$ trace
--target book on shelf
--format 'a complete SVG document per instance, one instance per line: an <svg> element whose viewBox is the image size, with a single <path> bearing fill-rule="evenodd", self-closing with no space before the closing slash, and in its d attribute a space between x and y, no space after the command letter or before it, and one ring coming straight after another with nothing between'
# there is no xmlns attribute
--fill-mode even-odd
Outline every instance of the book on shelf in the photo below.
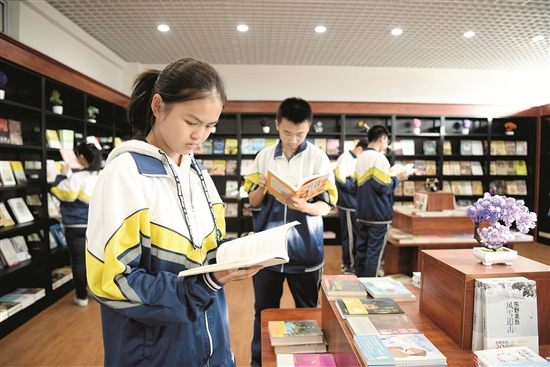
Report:
<svg viewBox="0 0 550 367"><path fill-rule="evenodd" d="M403 196L414 196L415 190L414 182L408 180L403 182Z"/></svg>
<svg viewBox="0 0 550 367"><path fill-rule="evenodd" d="M12 292L10 293L15 294L25 294L32 295L35 301L36 301L44 297L45 297L46 293L44 288L36 287L38 288L18 288Z"/></svg>
<svg viewBox="0 0 550 367"><path fill-rule="evenodd" d="M476 161L472 161L470 162L471 174L474 175L478 176L476 175L482 176L484 175L483 170L481 163L482 162Z"/></svg>
<svg viewBox="0 0 550 367"><path fill-rule="evenodd" d="M10 142L9 129L8 124L8 120L3 118L0 118L0 144L9 144Z"/></svg>
<svg viewBox="0 0 550 367"><path fill-rule="evenodd" d="M231 155L237 155L238 153L238 143L239 143L238 139L234 138L226 138L225 141L224 154Z"/></svg>
<svg viewBox="0 0 550 367"><path fill-rule="evenodd" d="M244 154L254 154L254 139L250 138L243 138L241 141L241 153Z"/></svg>
<svg viewBox="0 0 550 367"><path fill-rule="evenodd" d="M450 186L450 181L445 180L443 181L442 182L442 192L452 192L451 185Z"/></svg>
<svg viewBox="0 0 550 367"><path fill-rule="evenodd" d="M366 291L359 280L356 275L322 275L321 285L328 299L333 299L347 297L357 297L359 298L366 297Z"/></svg>
<svg viewBox="0 0 550 367"><path fill-rule="evenodd" d="M302 354L317 353L323 353L327 352L327 343L325 339L322 343L302 344L277 345L273 345L274 353L278 354L289 354L298 353Z"/></svg>
<svg viewBox="0 0 550 367"><path fill-rule="evenodd" d="M461 140L460 145L460 154L463 155L472 155L472 141L470 140Z"/></svg>
<svg viewBox="0 0 550 367"><path fill-rule="evenodd" d="M9 293L0 297L0 303L9 302L13 302L20 303L23 310L29 306L35 302L34 296L29 294L17 294Z"/></svg>
<svg viewBox="0 0 550 367"><path fill-rule="evenodd" d="M403 139L402 141L401 139L402 153L402 154L406 156L411 155L415 155L415 144L414 140L410 139Z"/></svg>
<svg viewBox="0 0 550 367"><path fill-rule="evenodd" d="M72 169L82 169L84 168L80 163L73 149L65 148L60 148L59 151L61 155L64 162Z"/></svg>
<svg viewBox="0 0 550 367"><path fill-rule="evenodd" d="M505 161L506 163L506 175L516 175L516 161L510 160L509 161Z"/></svg>
<svg viewBox="0 0 550 367"><path fill-rule="evenodd" d="M484 154L483 144L482 141L478 140L473 140L472 142L471 140L472 151L472 155L477 156L483 156Z"/></svg>
<svg viewBox="0 0 550 367"><path fill-rule="evenodd" d="M7 200L7 203L17 223L21 223L32 222L34 218L22 197L15 197Z"/></svg>
<svg viewBox="0 0 550 367"><path fill-rule="evenodd" d="M528 172L526 162L523 160L516 160L515 163L516 170L515 175L522 176L527 176ZM512 175L514 174L513 172Z"/></svg>
<svg viewBox="0 0 550 367"><path fill-rule="evenodd" d="M271 346L280 345L294 345L315 344L324 343L324 335L317 320L285 320L281 321L268 321L268 331L270 338Z"/></svg>
<svg viewBox="0 0 550 367"><path fill-rule="evenodd" d="M525 278L521 280L508 280L483 283L481 293L483 319L483 349L492 349L508 347L526 346L538 353L539 347L536 281Z"/></svg>
<svg viewBox="0 0 550 367"><path fill-rule="evenodd" d="M430 176L434 176L437 175L437 166L436 161L432 160L429 160L425 161L425 167L426 167L425 171L426 175Z"/></svg>
<svg viewBox="0 0 550 367"><path fill-rule="evenodd" d="M0 161L0 179L3 186L14 186L17 184L9 161Z"/></svg>
<svg viewBox="0 0 550 367"><path fill-rule="evenodd" d="M442 174L445 176L451 175L450 166L450 162L448 161L444 161L442 164Z"/></svg>
<svg viewBox="0 0 550 367"><path fill-rule="evenodd" d="M395 314L405 313L400 306L392 298L363 298L357 297L353 298L349 298L336 298L335 303L339 312L343 319L362 317L366 315Z"/></svg>
<svg viewBox="0 0 550 367"><path fill-rule="evenodd" d="M75 133L73 130L69 129L59 129L58 132L59 140L62 148L74 149Z"/></svg>
<svg viewBox="0 0 550 367"><path fill-rule="evenodd" d="M398 185L395 187L394 192L394 196L403 196L403 186L401 180Z"/></svg>
<svg viewBox="0 0 550 367"><path fill-rule="evenodd" d="M489 175L495 175L497 174L496 167L496 161L490 161L489 166Z"/></svg>
<svg viewBox="0 0 550 367"><path fill-rule="evenodd" d="M227 202L229 203L225 203L225 217L228 218L233 218L238 217L239 212L238 209L238 203L234 202Z"/></svg>
<svg viewBox="0 0 550 367"><path fill-rule="evenodd" d="M57 268L51 271L52 281L52 288L53 290L58 288L64 284L70 281L73 277L72 270L70 266L66 266L66 267Z"/></svg>
<svg viewBox="0 0 550 367"><path fill-rule="evenodd" d="M9 161L11 169L12 169L13 175L18 185L26 184L27 182L27 178L21 161Z"/></svg>
<svg viewBox="0 0 550 367"><path fill-rule="evenodd" d="M505 150L506 154L504 155L516 155L516 142L514 141L505 141Z"/></svg>
<svg viewBox="0 0 550 367"><path fill-rule="evenodd" d="M414 286L420 289L421 287L421 272L416 272L418 271L414 272L413 271L412 283Z"/></svg>
<svg viewBox="0 0 550 367"><path fill-rule="evenodd" d="M15 223L4 203L5 202L0 202L0 227L4 227L13 226Z"/></svg>
<svg viewBox="0 0 550 367"><path fill-rule="evenodd" d="M265 144L264 143L265 147L266 148L277 144L278 140L277 138L265 138L264 140Z"/></svg>
<svg viewBox="0 0 550 367"><path fill-rule="evenodd" d="M395 300L416 300L416 297L401 283L392 279L391 277L358 277L359 280L365 288L369 295L374 298L391 298Z"/></svg>
<svg viewBox="0 0 550 367"><path fill-rule="evenodd" d="M472 175L471 166L470 161L460 161L460 175L464 176L464 175L468 176Z"/></svg>
<svg viewBox="0 0 550 367"><path fill-rule="evenodd" d="M0 239L0 253L3 264L7 267L11 267L16 265L21 262L16 252L10 239L8 238Z"/></svg>
<svg viewBox="0 0 550 367"><path fill-rule="evenodd" d="M28 248L24 238L22 235L16 235L18 236L11 237L10 240L11 241L15 251L20 261L23 261L31 259L31 256Z"/></svg>
<svg viewBox="0 0 550 367"><path fill-rule="evenodd" d="M213 152L213 140L211 139L206 139L200 146L200 154L212 154Z"/></svg>
<svg viewBox="0 0 550 367"><path fill-rule="evenodd" d="M468 196L472 196L473 194L472 181L466 180L464 181L460 181L462 195Z"/></svg>
<svg viewBox="0 0 550 367"><path fill-rule="evenodd" d="M10 140L10 144L19 145L23 145L22 131L21 127L21 123L19 120L9 119L8 122L9 134Z"/></svg>
<svg viewBox="0 0 550 367"><path fill-rule="evenodd" d="M225 196L228 197L237 197L239 193L239 182L235 180L227 180L225 186Z"/></svg>
<svg viewBox="0 0 550 367"><path fill-rule="evenodd" d="M473 352L474 367L488 367L515 366L519 367L526 366L534 367L538 366L543 367L550 367L550 362L539 355L529 348L524 346L520 347L513 347L484 350L478 350Z"/></svg>
<svg viewBox="0 0 550 367"><path fill-rule="evenodd" d="M442 365L446 364L446 358L431 342L424 334L396 334L392 335L358 335L354 336L354 344L364 363L370 366L383 365L399 366L414 365Z"/></svg>
<svg viewBox="0 0 550 367"><path fill-rule="evenodd" d="M216 264L211 264L186 270L180 272L178 276L188 276L217 271L261 265L265 267L275 265L286 263L289 261L287 249L287 236L292 227L300 224L297 220L293 222L256 233L230 241L225 242L218 247L216 258Z"/></svg>
<svg viewBox="0 0 550 367"><path fill-rule="evenodd" d="M303 179L296 185L295 185L272 170L268 170L267 177L267 190L283 203L285 202L284 193L296 198L302 198L309 199L324 192L327 180L328 182L329 173L312 175Z"/></svg>
<svg viewBox="0 0 550 367"><path fill-rule="evenodd" d="M64 229L61 223L57 223L50 226L50 231L54 237L56 241L57 244L61 246L67 246Z"/></svg>
<svg viewBox="0 0 550 367"><path fill-rule="evenodd" d="M499 175L507 175L506 161L502 160L497 160L496 163L496 174Z"/></svg>
<svg viewBox="0 0 550 367"><path fill-rule="evenodd" d="M524 156L528 154L528 148L527 150L528 145L527 141L516 141L516 155L521 156L519 155Z"/></svg>
<svg viewBox="0 0 550 367"><path fill-rule="evenodd" d="M338 155L340 152L340 141L339 139L329 138L327 139L326 150L326 154L331 155Z"/></svg>
<svg viewBox="0 0 550 367"><path fill-rule="evenodd" d="M513 181L505 181L506 189L506 195L517 195L518 193L516 182L512 180Z"/></svg>
<svg viewBox="0 0 550 367"><path fill-rule="evenodd" d="M504 141L500 140L495 140L491 141L491 155L502 156L506 155L506 150Z"/></svg>
<svg viewBox="0 0 550 367"><path fill-rule="evenodd" d="M226 167L226 161L222 159L215 159L214 161L213 159L212 171L211 175L216 176L218 176L225 175Z"/></svg>
<svg viewBox="0 0 550 367"><path fill-rule="evenodd" d="M301 353L296 353L292 354L277 354L277 367L309 367L313 366L324 367L337 367L333 355L329 353L311 353L307 354Z"/></svg>
<svg viewBox="0 0 550 367"><path fill-rule="evenodd" d="M242 159L241 162L240 170L240 174L241 176L245 176L253 173L252 171L254 164L254 160L252 159Z"/></svg>
<svg viewBox="0 0 550 367"><path fill-rule="evenodd" d="M443 155L452 155L452 145L450 141L448 140L444 140L443 145Z"/></svg>
<svg viewBox="0 0 550 367"><path fill-rule="evenodd" d="M225 150L225 139L213 139L213 145L212 154L224 154Z"/></svg>
<svg viewBox="0 0 550 367"><path fill-rule="evenodd" d="M8 314L8 318L12 316L21 310L22 310L22 304L17 302L0 302L0 309L5 310L7 310Z"/></svg>
<svg viewBox="0 0 550 367"><path fill-rule="evenodd" d="M315 138L314 141L314 145L319 148L322 152L326 154L327 150L327 139L323 138Z"/></svg>
<svg viewBox="0 0 550 367"><path fill-rule="evenodd" d="M483 185L481 181L473 181L471 182L472 190L472 194L478 196L478 195L482 195L484 194Z"/></svg>
<svg viewBox="0 0 550 367"><path fill-rule="evenodd" d="M450 171L450 175L454 175L459 176L461 173L460 161L450 161L449 163Z"/></svg>
<svg viewBox="0 0 550 367"><path fill-rule="evenodd" d="M61 148L61 145L57 131L52 129L47 129L46 132L46 140L48 148L52 148L57 149Z"/></svg>
<svg viewBox="0 0 550 367"><path fill-rule="evenodd" d="M423 151L424 155L436 155L437 153L437 141L435 140L427 140L423 141Z"/></svg>
<svg viewBox="0 0 550 367"><path fill-rule="evenodd" d="M265 148L265 138L254 138L253 141L253 154L255 154Z"/></svg>
<svg viewBox="0 0 550 367"><path fill-rule="evenodd" d="M527 189L526 181L524 180L514 180L516 184L517 190L517 195L526 195L528 194Z"/></svg>
<svg viewBox="0 0 550 367"><path fill-rule="evenodd" d="M404 314L386 314L384 315L373 315L367 316L377 331L380 335L403 334L419 334L421 333L417 328L410 318Z"/></svg>
<svg viewBox="0 0 550 367"><path fill-rule="evenodd" d="M225 174L225 175L232 176L237 175L237 160L233 159L228 159L227 161L226 159Z"/></svg>

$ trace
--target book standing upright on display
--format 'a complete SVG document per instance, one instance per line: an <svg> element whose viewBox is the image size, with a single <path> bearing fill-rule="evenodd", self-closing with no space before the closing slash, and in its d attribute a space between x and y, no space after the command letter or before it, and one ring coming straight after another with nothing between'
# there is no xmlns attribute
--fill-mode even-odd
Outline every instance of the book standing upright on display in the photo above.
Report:
<svg viewBox="0 0 550 367"><path fill-rule="evenodd" d="M216 264L212 264L181 271L178 276L188 276L205 273L230 269L250 267L256 265L271 266L286 263L289 261L287 249L287 239L288 233L292 227L300 224L297 220L293 222L230 241L225 242L219 246L216 256Z"/></svg>
<svg viewBox="0 0 550 367"><path fill-rule="evenodd" d="M16 198L11 198L7 200L7 202L14 216L17 223L23 223L30 222L34 220L34 218L32 214L28 208L23 198L19 197L14 197Z"/></svg>
<svg viewBox="0 0 550 367"><path fill-rule="evenodd" d="M325 190L325 186L329 176L329 173L312 175L305 178L296 185L293 184L284 178L280 176L273 170L268 170L267 177L267 190L283 203L285 202L283 194L284 193L291 195L292 197L309 199L320 194Z"/></svg>

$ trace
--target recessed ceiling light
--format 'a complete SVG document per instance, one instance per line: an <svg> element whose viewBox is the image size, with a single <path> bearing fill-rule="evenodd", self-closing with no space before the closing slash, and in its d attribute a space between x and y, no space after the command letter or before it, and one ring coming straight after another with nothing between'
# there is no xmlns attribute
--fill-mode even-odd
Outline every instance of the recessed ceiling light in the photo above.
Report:
<svg viewBox="0 0 550 367"><path fill-rule="evenodd" d="M158 30L162 32L166 32L170 29L168 25L166 25L162 24L157 27Z"/></svg>
<svg viewBox="0 0 550 367"><path fill-rule="evenodd" d="M397 36L397 35L401 35L403 33L402 29L398 28L394 28L396 29L392 29L391 34Z"/></svg>
<svg viewBox="0 0 550 367"><path fill-rule="evenodd" d="M536 42L541 41L545 38L544 37L543 35L539 35L534 37L533 36L532 41Z"/></svg>
<svg viewBox="0 0 550 367"><path fill-rule="evenodd" d="M468 31L466 32L462 35L466 38L471 38L475 36L475 32L471 31Z"/></svg>
<svg viewBox="0 0 550 367"><path fill-rule="evenodd" d="M239 25L237 28L237 30L241 32L245 32L248 31L249 27L247 25L241 24L243 25Z"/></svg>
<svg viewBox="0 0 550 367"><path fill-rule="evenodd" d="M316 32L318 33L322 33L326 32L326 27L322 26L317 26L315 29Z"/></svg>

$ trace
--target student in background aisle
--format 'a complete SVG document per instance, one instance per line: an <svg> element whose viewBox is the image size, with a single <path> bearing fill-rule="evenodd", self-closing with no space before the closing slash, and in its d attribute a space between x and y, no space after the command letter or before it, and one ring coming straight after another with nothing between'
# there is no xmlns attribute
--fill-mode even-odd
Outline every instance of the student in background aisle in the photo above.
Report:
<svg viewBox="0 0 550 367"><path fill-rule="evenodd" d="M102 320L105 366L235 366L236 362L230 348L226 300L223 285L229 282L249 278L262 267L254 267L244 270L235 269L178 278L179 271L205 265L215 260L217 248L225 234L224 206L212 180L204 167L198 165L191 152L208 137L217 122L226 102L225 86L218 72L208 63L191 58L184 58L170 64L163 70L148 70L137 76L128 109L128 119L134 131L141 134L113 149L99 178L90 206L87 261L89 285L94 298L100 303Z"/></svg>
<svg viewBox="0 0 550 367"><path fill-rule="evenodd" d="M79 162L85 169L74 173L67 178L69 167L66 163L62 165L61 172L52 185L51 192L60 202L60 208L65 235L70 256L74 287L76 292L74 303L79 306L88 306L88 296L86 275L85 246L90 198L98 177L102 161L102 153L95 145L84 142L77 146L75 153Z"/></svg>
<svg viewBox="0 0 550 367"><path fill-rule="evenodd" d="M352 275L355 271L355 251L358 226L356 219L356 207L357 202L356 195L357 190L356 182L353 178L357 159L368 147L368 142L366 138L360 139L352 150L345 152L338 157L335 170L335 180L338 191L338 200L337 205L341 228L342 253L343 273Z"/></svg>
<svg viewBox="0 0 550 367"><path fill-rule="evenodd" d="M260 317L261 311L267 308L279 308L283 289L283 284L286 278L297 308L316 307L318 303L318 294L323 267L324 252L322 215L327 214L337 201L337 192L329 159L325 153L305 140L311 124L313 116L309 103L299 98L288 98L281 103L277 112L275 123L280 139L279 143L260 151L254 161L252 170L245 180L245 189L249 194L249 201L252 206L261 208L254 221L254 231L258 232L296 220L302 223L291 229L288 239L289 263L263 269L253 277L253 282L255 297L255 314L252 344L252 366L261 366L261 330ZM273 170L294 184L311 175L330 173L324 192L308 201L287 196L283 204L272 195L267 193L266 176L269 169Z"/></svg>
<svg viewBox="0 0 550 367"><path fill-rule="evenodd" d="M357 160L354 177L357 183L357 219L359 226L356 253L356 263L355 272L358 277L376 277L383 253L386 241L386 235L393 216L393 191L400 181L408 180L408 174L403 172L392 178L389 173L390 163L382 152L387 148L388 144L389 131L383 125L377 125L370 128L368 132L368 148Z"/></svg>

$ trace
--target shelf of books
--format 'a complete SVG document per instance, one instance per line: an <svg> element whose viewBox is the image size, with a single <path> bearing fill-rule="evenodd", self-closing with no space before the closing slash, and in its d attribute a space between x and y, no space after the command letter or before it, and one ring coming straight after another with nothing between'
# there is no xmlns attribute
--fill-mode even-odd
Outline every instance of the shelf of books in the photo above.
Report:
<svg viewBox="0 0 550 367"><path fill-rule="evenodd" d="M0 338L6 335L72 290L70 279L70 262L57 202L49 192L52 183L61 170L61 162L65 162L73 169L80 169L73 164L76 160L73 149L82 141L97 141L107 155L117 143L132 136L130 126L126 123L125 108L52 79L5 59L2 54L0 68L7 78L4 99L0 100L0 289L0 310L2 323ZM22 303L22 307L11 307L19 302L12 296L3 298L19 289L41 289L41 298L31 303ZM55 94L63 108L62 113L53 112L51 97ZM61 277L57 269L64 269L65 274ZM98 83L97 91L106 88Z"/></svg>
<svg viewBox="0 0 550 367"><path fill-rule="evenodd" d="M546 144L550 139L550 105L546 105L548 115L541 116L541 128L540 141L545 143L540 145L540 165L539 196L539 219L537 227L538 241L545 244L550 245L550 144Z"/></svg>

